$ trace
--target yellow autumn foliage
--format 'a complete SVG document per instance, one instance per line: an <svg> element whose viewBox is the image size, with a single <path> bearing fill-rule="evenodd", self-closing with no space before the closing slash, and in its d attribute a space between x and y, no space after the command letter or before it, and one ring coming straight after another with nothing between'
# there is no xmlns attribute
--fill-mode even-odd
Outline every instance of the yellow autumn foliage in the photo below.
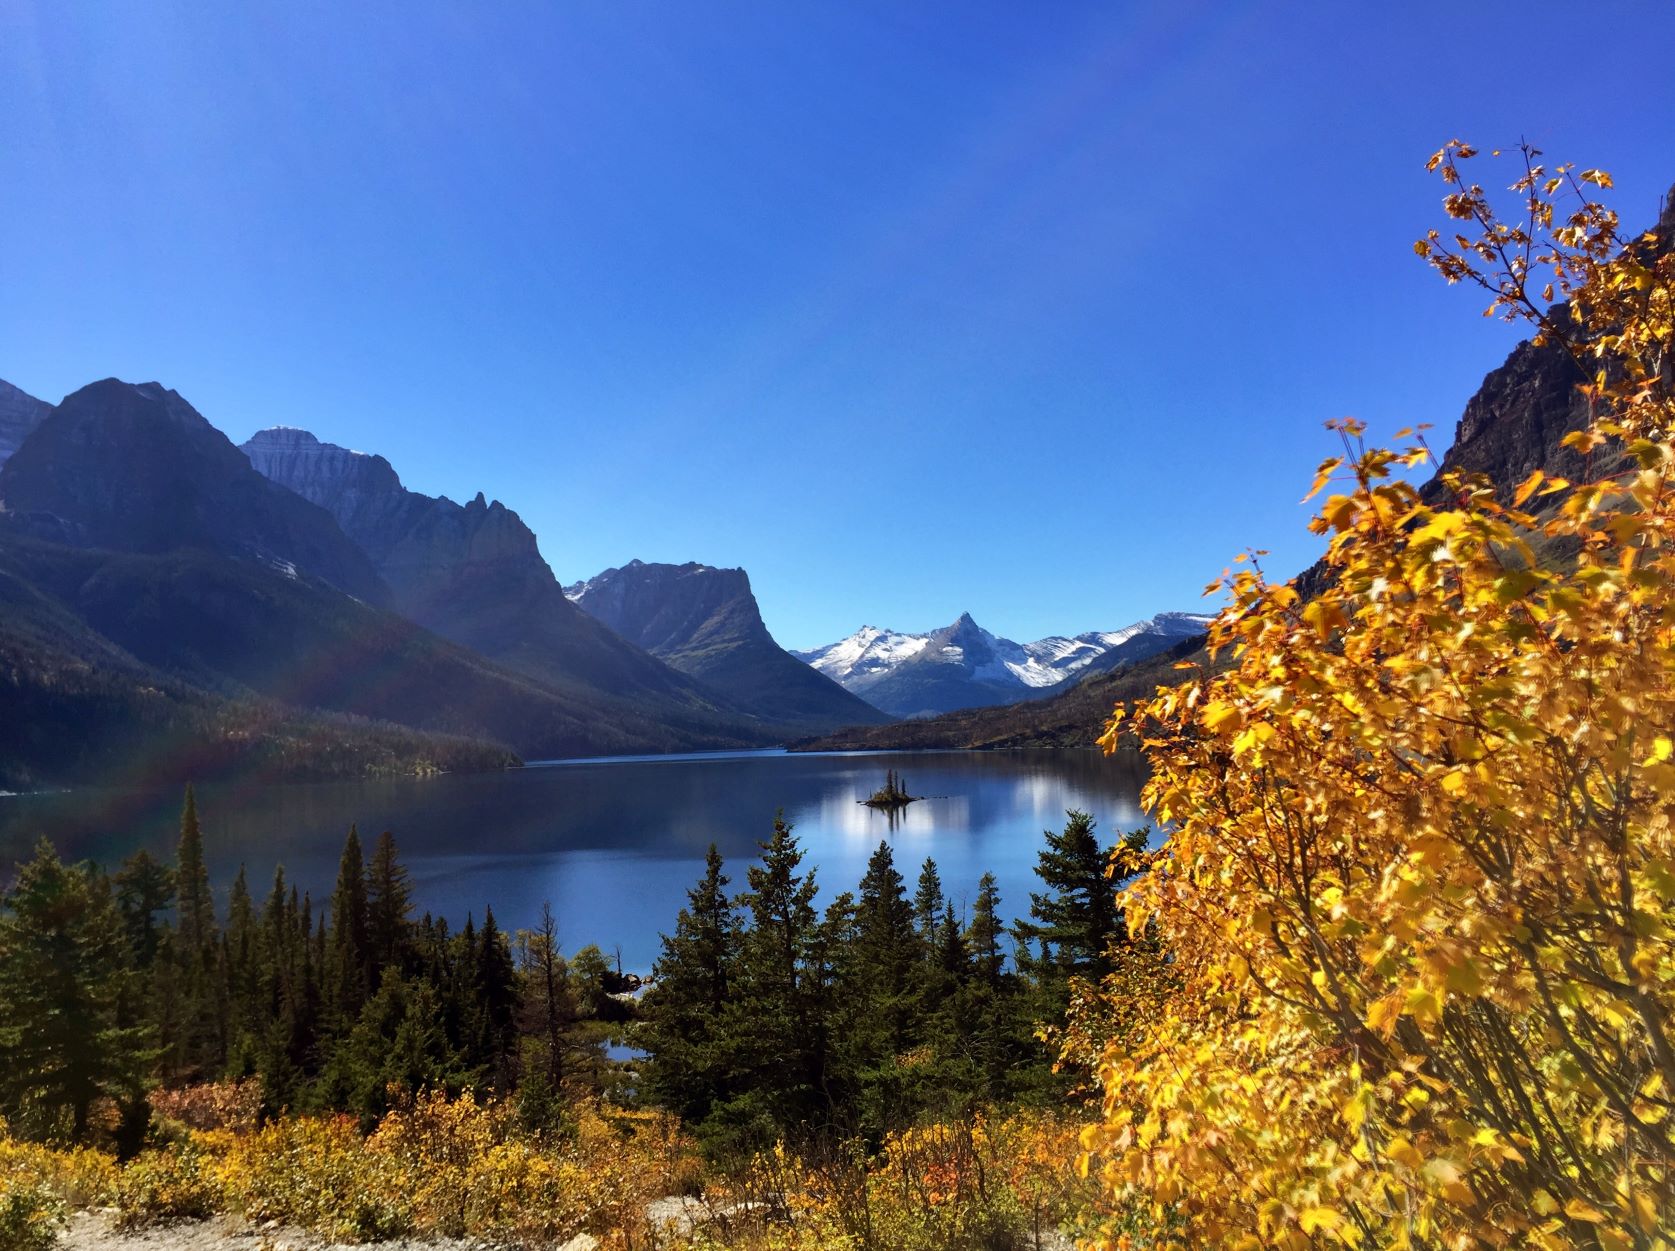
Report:
<svg viewBox="0 0 1675 1251"><path fill-rule="evenodd" d="M1572 350L1584 369L1594 426L1571 443L1590 458L1584 482L1531 477L1507 501L1481 481L1448 478L1443 500L1421 496L1403 475L1429 456L1422 442L1396 451L1366 447L1355 422L1338 422L1346 454L1322 467L1314 489L1332 488L1313 525L1330 538L1320 590L1308 601L1249 566L1225 581L1231 602L1211 630L1211 648L1232 664L1115 715L1106 737L1138 732L1153 766L1145 798L1171 836L1127 901L1170 955L1170 983L1099 1057L1104 1112L1082 1141L1113 1217L1095 1246L1644 1249L1675 1246L1675 540L1674 250L1656 238L1622 239L1614 213L1589 198L1608 176L1545 166L1523 149L1508 220L1464 174L1476 152L1456 142L1437 154L1455 230L1432 232L1415 248L1448 278L1488 292L1490 314L1530 318L1543 341Z"/></svg>

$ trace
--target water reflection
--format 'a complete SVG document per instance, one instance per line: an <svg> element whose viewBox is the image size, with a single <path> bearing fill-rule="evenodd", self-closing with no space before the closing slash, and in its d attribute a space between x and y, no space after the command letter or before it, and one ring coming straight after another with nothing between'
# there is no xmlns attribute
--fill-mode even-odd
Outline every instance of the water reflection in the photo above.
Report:
<svg viewBox="0 0 1675 1251"><path fill-rule="evenodd" d="M553 902L567 949L589 942L621 947L626 967L645 970L701 868L710 841L720 846L736 891L779 809L794 823L826 896L855 887L877 842L888 838L910 887L925 856L934 856L957 910L973 896L981 873L995 872L1008 913L1026 910L1043 829L1061 826L1066 808L1086 809L1110 835L1140 823L1138 763L1083 751L887 755L753 753L565 763L497 774L308 785L203 788L198 795L212 871L221 891L244 863L258 895L278 862L291 880L320 899L331 887L344 834L353 821L367 840L391 828L414 877L417 905L457 921L491 903L502 926L531 924L545 899ZM87 791L0 798L0 867L7 867L43 835L68 854L112 864L141 845L166 856L175 842L180 795L169 791ZM886 767L904 767L926 799L890 816L856 802L873 792Z"/></svg>

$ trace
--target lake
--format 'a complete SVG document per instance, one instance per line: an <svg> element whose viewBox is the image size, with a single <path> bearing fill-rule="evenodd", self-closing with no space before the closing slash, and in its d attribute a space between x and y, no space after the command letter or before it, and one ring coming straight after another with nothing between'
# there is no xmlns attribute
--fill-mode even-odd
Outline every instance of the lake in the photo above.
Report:
<svg viewBox="0 0 1675 1251"><path fill-rule="evenodd" d="M444 915L456 924L490 903L505 930L531 926L550 900L566 952L591 942L620 955L625 970L648 971L702 867L709 843L718 844L737 892L779 809L793 824L826 899L856 886L879 840L890 840L910 895L925 857L936 858L948 897L964 912L984 871L996 874L1008 918L1027 911L1043 830L1062 827L1066 808L1091 812L1107 840L1139 824L1140 764L1130 753L1109 759L1093 751L802 754L771 751L546 762L507 772L345 783L202 787L197 794L208 858L220 901L241 863L259 903L270 887L275 864L319 902L332 888L345 831L356 822L368 851L379 832L391 829L413 880L416 910ZM172 858L182 794L170 790L87 790L0 797L0 871L6 873L45 834L67 858L92 858L110 867L139 847ZM900 771L912 793L929 797L893 818L857 803L880 785L888 768Z"/></svg>

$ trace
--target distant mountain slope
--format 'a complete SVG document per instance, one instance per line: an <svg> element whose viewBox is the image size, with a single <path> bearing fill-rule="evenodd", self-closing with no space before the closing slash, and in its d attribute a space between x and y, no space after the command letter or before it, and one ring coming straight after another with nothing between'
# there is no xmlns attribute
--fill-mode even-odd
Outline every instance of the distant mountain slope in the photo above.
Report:
<svg viewBox="0 0 1675 1251"><path fill-rule="evenodd" d="M307 431L284 427L260 431L241 447L256 471L330 513L391 587L394 607L406 617L505 666L562 690L601 694L633 704L645 715L679 724L712 723L720 737L729 741L771 741L775 734L755 716L621 638L568 601L538 549L536 538L515 512L480 495L465 505L407 490L387 460L320 441Z"/></svg>
<svg viewBox="0 0 1675 1251"><path fill-rule="evenodd" d="M1118 631L1091 632L1071 637L1053 636L1022 645L984 630L966 613L949 627L923 635L904 634L868 626L840 642L795 655L888 713L911 717L1037 698L1083 676L1141 659L1203 629L1207 619L1193 614L1165 613Z"/></svg>
<svg viewBox="0 0 1675 1251"><path fill-rule="evenodd" d="M214 694L145 664L97 632L47 592L34 585L14 558L17 540L0 535L0 709L0 789L20 789L100 782L114 787L230 777L259 781L384 776L443 770L492 769L518 763L510 750L490 743L436 735L358 718L294 709L271 700ZM22 540L38 554L48 546Z"/></svg>
<svg viewBox="0 0 1675 1251"><path fill-rule="evenodd" d="M237 448L179 395L155 383L131 384L110 378L79 389L52 410L0 469L0 500L14 524L41 538L114 551L153 553L186 549L207 551L283 569L303 569L340 590L372 604L386 604L390 593L366 556L347 539L328 513L258 475Z"/></svg>
<svg viewBox="0 0 1675 1251"><path fill-rule="evenodd" d="M856 727L796 742L792 750L861 750L1006 749L1026 747L1093 748L1116 702L1143 697L1160 685L1173 685L1184 676L1173 666L1181 660L1207 664L1202 635L1180 639L1164 650L1113 672L1097 673L1070 683L1048 698L960 710L934 717L908 720L882 727Z"/></svg>
<svg viewBox="0 0 1675 1251"><path fill-rule="evenodd" d="M636 650L553 594L582 632L671 693L660 698L608 694L580 680L540 680L506 668L377 605L394 598L369 559L325 510L257 473L245 456L177 395L156 385L109 381L81 389L48 415L0 470L0 549L19 604L30 604L31 633L8 619L21 673L82 673L108 706L79 705L92 727L104 717L110 736L148 724L147 701L126 696L153 686L181 692L171 724L211 736L197 745L207 760L222 757L225 734L259 735L285 717L317 725L355 717L500 744L486 759L663 751L765 745L785 736L740 712L717 709L718 699L686 677ZM52 772L51 746L16 741L17 758L0 761L0 771ZM84 669L75 670L52 647L67 638ZM241 729L228 717L229 702L255 710ZM345 749L346 760L370 749L370 737ZM52 708L49 696L33 705L43 717Z"/></svg>
<svg viewBox="0 0 1675 1251"><path fill-rule="evenodd" d="M621 569L609 569L587 581L565 588L566 597L618 634L764 717L801 726L804 732L857 724L879 724L890 718L780 647L766 628L744 569L718 569L700 564L648 564L635 559Z"/></svg>
<svg viewBox="0 0 1675 1251"><path fill-rule="evenodd" d="M0 380L0 466L14 453L26 437L35 430L52 410L51 405L27 394L4 380Z"/></svg>
<svg viewBox="0 0 1675 1251"><path fill-rule="evenodd" d="M524 675L511 672L388 611L372 608L311 577L194 549L146 555L73 548L0 532L0 551L13 575L88 632L171 679L224 698L270 700L289 708L344 714L504 744L525 758L689 750L713 746L756 746L772 740L763 735L729 733L724 722L701 713L656 719L628 702L588 691L559 691Z"/></svg>

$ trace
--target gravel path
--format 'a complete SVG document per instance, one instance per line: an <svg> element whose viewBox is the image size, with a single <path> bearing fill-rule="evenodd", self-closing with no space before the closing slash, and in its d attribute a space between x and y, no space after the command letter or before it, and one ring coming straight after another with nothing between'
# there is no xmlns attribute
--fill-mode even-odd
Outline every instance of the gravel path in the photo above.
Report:
<svg viewBox="0 0 1675 1251"><path fill-rule="evenodd" d="M375 1244L334 1244L298 1229L275 1227L259 1229L236 1217L218 1217L210 1220L128 1232L116 1231L109 1213L76 1213L59 1243L63 1251L491 1251L487 1244L469 1240L435 1240L402 1239ZM598 1244L582 1234L559 1251L592 1251Z"/></svg>

